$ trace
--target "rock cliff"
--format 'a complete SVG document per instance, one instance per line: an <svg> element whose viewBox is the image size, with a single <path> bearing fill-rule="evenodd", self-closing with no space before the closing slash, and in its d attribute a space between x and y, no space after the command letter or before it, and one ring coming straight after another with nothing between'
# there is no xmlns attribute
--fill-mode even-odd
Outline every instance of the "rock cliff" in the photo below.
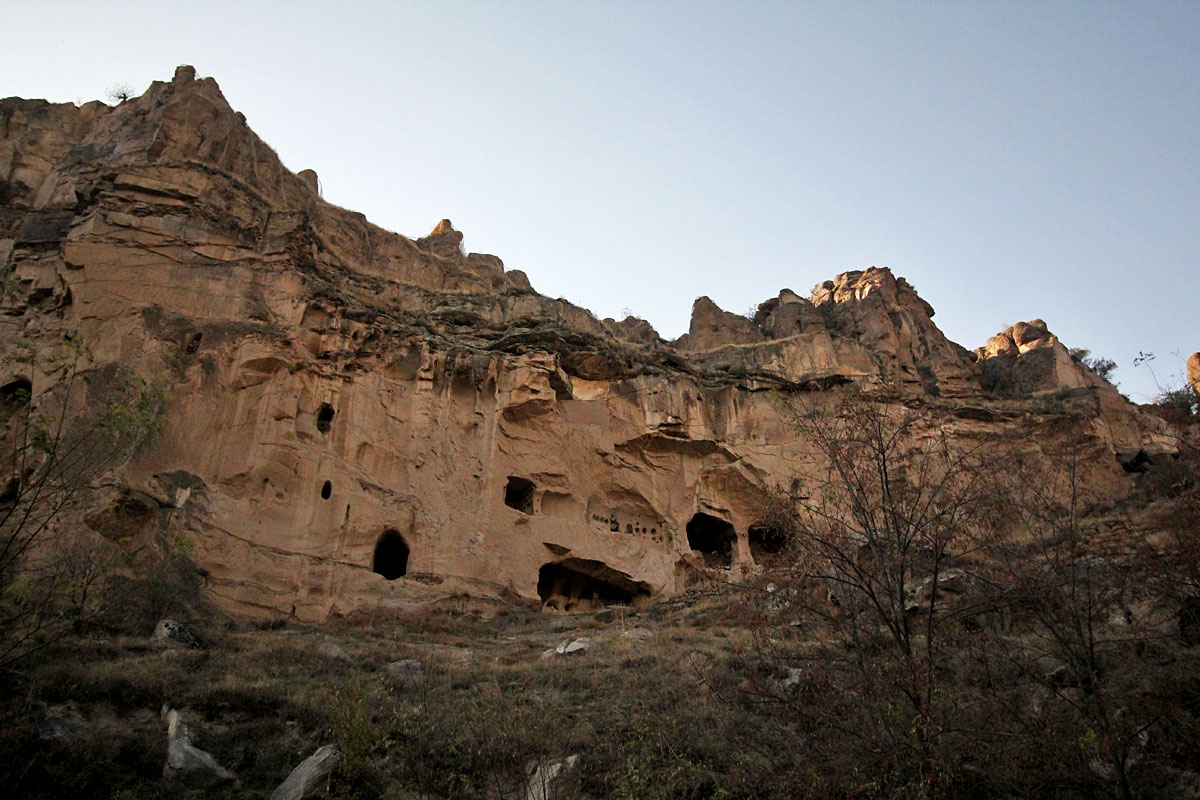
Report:
<svg viewBox="0 0 1200 800"><path fill-rule="evenodd" d="M754 569L755 540L770 499L822 464L766 390L824 393L844 384L888 391L901 402L938 403L976 429L1037 410L1023 401L1041 395L1073 404L1095 445L1111 454L1103 481L1122 492L1123 463L1172 448L1158 421L1140 412L1067 352L1041 321L1016 324L973 353L948 340L932 321L933 308L886 268L847 272L817 285L807 298L785 288L748 318L723 311L705 296L695 302L689 333L668 343L641 319L599 320L586 310L536 294L525 275L490 255L467 253L449 219L415 240L380 229L358 214L323 202L315 172L291 173L227 103L215 82L181 66L172 78L113 108L96 101L79 107L11 98L0 101L0 264L9 278L0 317L0 385L28 382L35 403L55 392L57 374L11 357L20 342L51 354L65 336L85 343L84 371L98 376L117 369L162 382L168 399L162 436L89 494L79 535L111 538L131 553L156 553L185 534L208 597L234 615L308 618L417 603L450 593L508 596L567 610L667 596L708 574Z"/></svg>

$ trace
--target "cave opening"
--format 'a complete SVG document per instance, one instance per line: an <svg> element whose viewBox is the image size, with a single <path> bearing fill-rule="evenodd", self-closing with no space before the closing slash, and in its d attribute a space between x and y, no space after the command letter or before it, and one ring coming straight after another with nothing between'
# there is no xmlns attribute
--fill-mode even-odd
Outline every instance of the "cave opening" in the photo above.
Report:
<svg viewBox="0 0 1200 800"><path fill-rule="evenodd" d="M331 489L332 491L331 481L326 480L322 486L320 493L322 499L328 500L331 496Z"/></svg>
<svg viewBox="0 0 1200 800"><path fill-rule="evenodd" d="M702 554L705 566L712 568L729 568L732 564L732 551L736 536L733 526L724 520L698 511L687 524L686 530L689 547L693 550Z"/></svg>
<svg viewBox="0 0 1200 800"><path fill-rule="evenodd" d="M404 576L407 571L407 566L410 550L402 535L394 529L388 529L383 532L376 544L374 554L372 567L373 571L390 581Z"/></svg>
<svg viewBox="0 0 1200 800"><path fill-rule="evenodd" d="M768 524L755 524L748 529L748 542L752 558L756 561L760 561L777 554L785 549L789 540L789 535L787 531L779 527Z"/></svg>
<svg viewBox="0 0 1200 800"><path fill-rule="evenodd" d="M32 394L32 386L31 381L25 378L17 378L0 387L0 404L11 410L24 406L29 404Z"/></svg>
<svg viewBox="0 0 1200 800"><path fill-rule="evenodd" d="M3 491L0 491L0 512L8 511L14 507L20 495L20 491L21 487L19 479L12 477L4 486Z"/></svg>
<svg viewBox="0 0 1200 800"><path fill-rule="evenodd" d="M540 569L537 590L544 609L568 612L584 612L611 605L635 605L639 600L651 597L647 584L639 582L599 561L580 559L569 560L544 564Z"/></svg>
<svg viewBox="0 0 1200 800"><path fill-rule="evenodd" d="M197 331L190 335L185 346L185 354L192 355L198 351L203 339L203 332Z"/></svg>
<svg viewBox="0 0 1200 800"><path fill-rule="evenodd" d="M332 406L327 403L323 403L317 413L316 420L316 426L319 432L326 433L331 429L331 425L335 412Z"/></svg>
<svg viewBox="0 0 1200 800"><path fill-rule="evenodd" d="M505 490L504 504L525 514L532 515L535 485L532 481L514 476L509 476Z"/></svg>

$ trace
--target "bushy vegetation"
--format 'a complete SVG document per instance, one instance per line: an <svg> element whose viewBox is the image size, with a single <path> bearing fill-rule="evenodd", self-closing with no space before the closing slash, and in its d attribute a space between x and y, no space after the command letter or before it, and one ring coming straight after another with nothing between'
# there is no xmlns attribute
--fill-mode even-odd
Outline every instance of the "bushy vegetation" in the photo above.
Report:
<svg viewBox="0 0 1200 800"><path fill-rule="evenodd" d="M1090 368L1100 377L1111 382L1114 373L1118 366L1115 361L1098 356L1092 356L1090 350L1085 348L1070 348L1069 353L1072 358Z"/></svg>
<svg viewBox="0 0 1200 800"><path fill-rule="evenodd" d="M1194 450L1181 438L1179 458L1161 457L1126 504L1113 504L1092 488L1101 459L1111 457L1082 437L1083 423L1068 416L1035 431L1016 428L1013 441L971 436L933 408L907 409L845 394L827 406L804 400L789 411L826 463L798 502L789 570L767 577L757 658L772 680L759 681L758 692L776 704L778 724L789 727L824 779L801 796L882 797L1167 797L1179 793L1200 765L1185 743L1200 735L1198 631L1197 512L1195 481L1177 480L1200 466Z"/></svg>
<svg viewBox="0 0 1200 800"><path fill-rule="evenodd" d="M64 529L77 501L100 475L126 458L159 429L163 399L160 390L142 381L117 374L86 374L81 367L87 353L80 339L64 338L59 352L38 362L29 343L15 342L4 364L50 380L51 388L34 398L32 381L20 377L0 387L0 650L0 669L69 631L78 630L101 611L102 586L113 573L119 556L116 548Z"/></svg>

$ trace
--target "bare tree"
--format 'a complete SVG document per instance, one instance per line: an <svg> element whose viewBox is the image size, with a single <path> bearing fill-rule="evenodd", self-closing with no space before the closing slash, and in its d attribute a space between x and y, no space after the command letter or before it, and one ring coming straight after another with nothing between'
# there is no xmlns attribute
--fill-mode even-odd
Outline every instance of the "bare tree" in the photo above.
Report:
<svg viewBox="0 0 1200 800"><path fill-rule="evenodd" d="M904 774L920 785L934 785L943 771L939 761L966 733L957 722L963 710L945 690L949 664L956 651L965 585L973 580L972 563L1000 514L991 480L1000 466L992 439L956 433L951 417L928 406L904 405L898 396L852 392L784 397L780 404L800 436L814 447L814 457L795 499L795 526L790 573L784 586L774 585L767 608L787 620L786 635L773 627L761 647L775 663L788 665L786 680L769 693L787 705L794 718L810 726L810 747L828 747L827 756L874 764L877 774Z"/></svg>
<svg viewBox="0 0 1200 800"><path fill-rule="evenodd" d="M80 623L91 607L95 588L111 566L106 554L87 546L77 531L62 529L78 499L100 475L132 454L141 443L157 432L162 417L162 392L139 380L99 373L85 374L80 367L85 354L82 342L65 340L62 355L40 362L33 346L20 341L6 362L47 377L53 388L37 396L29 378L18 378L3 386L3 431L0 435L0 635L0 666L10 664Z"/></svg>
<svg viewBox="0 0 1200 800"><path fill-rule="evenodd" d="M1200 548L1195 533L1200 513L1196 450L1181 439L1179 459L1162 459L1136 481L1133 496L1117 500L1126 480L1102 440L1092 435L1093 418L1057 411L981 427L936 407L894 395L848 392L785 397L780 404L812 451L792 490L790 549L761 578L757 644L749 654L741 700L752 700L793 732L821 775L808 790L812 796L847 795L914 797L994 796L1117 797L1169 796L1200 767L1187 743L1200 736L1194 678L1200 653Z"/></svg>

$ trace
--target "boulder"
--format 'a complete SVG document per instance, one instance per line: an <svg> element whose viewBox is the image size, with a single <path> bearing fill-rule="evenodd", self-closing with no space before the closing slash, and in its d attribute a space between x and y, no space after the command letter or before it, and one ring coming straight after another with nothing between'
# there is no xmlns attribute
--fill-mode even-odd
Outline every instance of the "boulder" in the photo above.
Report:
<svg viewBox="0 0 1200 800"><path fill-rule="evenodd" d="M515 269L507 270L504 275L506 287L512 289L532 291L532 286L526 273L522 270Z"/></svg>
<svg viewBox="0 0 1200 800"><path fill-rule="evenodd" d="M990 338L985 346L974 351L982 387L987 391L1003 395L1020 396L1088 388L1115 390L1096 374L1072 358L1069 351L1049 329L1043 320L1035 319L1028 322L1019 322Z"/></svg>
<svg viewBox="0 0 1200 800"><path fill-rule="evenodd" d="M314 795L327 786L329 777L343 754L333 745L326 745L321 747L292 770L285 780L271 793L271 800L300 800Z"/></svg>
<svg viewBox="0 0 1200 800"><path fill-rule="evenodd" d="M528 779L522 795L523 800L563 800L574 795L574 784L578 782L581 758L577 753L562 759L551 761L535 761L527 767Z"/></svg>
<svg viewBox="0 0 1200 800"><path fill-rule="evenodd" d="M751 320L743 316L722 310L709 297L701 296L694 301L688 335L682 344L685 349L693 351L705 351L736 344L748 344L762 341L764 337L756 324Z"/></svg>
<svg viewBox="0 0 1200 800"><path fill-rule="evenodd" d="M418 239L416 243L421 249L445 258L465 258L465 254L462 249L463 237L462 233L453 229L450 219L442 219L435 227L428 236Z"/></svg>
<svg viewBox="0 0 1200 800"><path fill-rule="evenodd" d="M151 636L151 640L190 649L202 649L202 645L199 639L187 625L172 619L164 618L157 623L154 631Z"/></svg>
<svg viewBox="0 0 1200 800"><path fill-rule="evenodd" d="M320 186L318 173L311 169L306 169L297 173L297 177L315 194L320 195Z"/></svg>
<svg viewBox="0 0 1200 800"><path fill-rule="evenodd" d="M649 322L634 316L628 316L619 322L609 319L604 320L607 329L619 340L640 344L652 344L658 341L660 337L658 333Z"/></svg>
<svg viewBox="0 0 1200 800"><path fill-rule="evenodd" d="M555 647L545 651L542 658L547 658L556 656L575 655L581 655L585 654L595 646L593 640L585 637L572 640L568 639L561 642Z"/></svg>
<svg viewBox="0 0 1200 800"><path fill-rule="evenodd" d="M213 756L191 744L189 731L178 712L164 705L162 715L167 727L168 746L166 762L163 769L163 778L189 778L201 780L230 781L235 780L234 776L219 765Z"/></svg>
<svg viewBox="0 0 1200 800"><path fill-rule="evenodd" d="M1044 321L1040 320L1033 320L1029 322L1017 322L1008 332L1018 349L1019 353L1023 353L1049 340L1051 335Z"/></svg>

